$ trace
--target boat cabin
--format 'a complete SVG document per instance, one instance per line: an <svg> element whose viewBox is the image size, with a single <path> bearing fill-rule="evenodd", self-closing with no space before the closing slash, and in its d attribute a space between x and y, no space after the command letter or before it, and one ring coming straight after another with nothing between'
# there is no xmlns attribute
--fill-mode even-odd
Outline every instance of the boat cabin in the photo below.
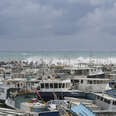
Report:
<svg viewBox="0 0 116 116"><path fill-rule="evenodd" d="M56 92L60 91L58 92L65 91L66 91L70 89L71 87L71 81L69 80L42 80L42 82L41 80L39 84L40 86L39 85L40 89L39 87L40 91L41 91L44 92L42 91L52 92Z"/></svg>
<svg viewBox="0 0 116 116"><path fill-rule="evenodd" d="M93 78L83 78L75 77L71 79L72 82L75 89L76 89L87 92L103 92L105 90L109 89L109 81L111 80L107 79Z"/></svg>
<svg viewBox="0 0 116 116"><path fill-rule="evenodd" d="M85 67L81 66L77 67L73 67L69 66L71 67L65 67L57 69L54 70L56 74L60 75L63 74L71 75L75 76L79 76L83 75L88 77L89 78L104 78L105 76L104 72L103 72L101 67L91 67L87 66Z"/></svg>
<svg viewBox="0 0 116 116"><path fill-rule="evenodd" d="M116 109L116 98L113 97L108 95L109 94L104 93L106 94L102 93L104 94L97 93L96 96L96 97L95 101L96 105L101 106L101 109L106 110L114 111L113 110L115 111Z"/></svg>

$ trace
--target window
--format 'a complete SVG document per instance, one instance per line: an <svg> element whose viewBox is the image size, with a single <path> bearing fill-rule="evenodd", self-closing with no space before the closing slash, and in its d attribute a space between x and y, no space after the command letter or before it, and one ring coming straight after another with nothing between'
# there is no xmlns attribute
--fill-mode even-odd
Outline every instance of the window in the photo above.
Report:
<svg viewBox="0 0 116 116"><path fill-rule="evenodd" d="M45 83L45 88L49 88L49 84L47 83Z"/></svg>
<svg viewBox="0 0 116 116"><path fill-rule="evenodd" d="M105 102L109 104L110 104L110 100L104 99L104 103Z"/></svg>
<svg viewBox="0 0 116 116"><path fill-rule="evenodd" d="M103 81L101 79L99 83L102 84L103 84Z"/></svg>
<svg viewBox="0 0 116 116"><path fill-rule="evenodd" d="M63 82L62 87L63 88L65 88L65 84Z"/></svg>
<svg viewBox="0 0 116 116"><path fill-rule="evenodd" d="M75 83L79 83L79 80L75 80Z"/></svg>
<svg viewBox="0 0 116 116"><path fill-rule="evenodd" d="M105 100L103 101L107 103L107 99L103 99Z"/></svg>
<svg viewBox="0 0 116 116"><path fill-rule="evenodd" d="M83 80L81 80L81 83L83 83Z"/></svg>
<svg viewBox="0 0 116 116"><path fill-rule="evenodd" d="M113 105L116 105L116 101L113 101Z"/></svg>
<svg viewBox="0 0 116 116"><path fill-rule="evenodd" d="M44 84L42 82L41 84L41 88L44 88Z"/></svg>
<svg viewBox="0 0 116 116"><path fill-rule="evenodd" d="M99 84L99 80L96 80L96 83Z"/></svg>
<svg viewBox="0 0 116 116"><path fill-rule="evenodd" d="M90 84L92 84L92 81L90 79Z"/></svg>
<svg viewBox="0 0 116 116"><path fill-rule="evenodd" d="M111 102L110 100L107 101L109 105Z"/></svg>
<svg viewBox="0 0 116 116"><path fill-rule="evenodd" d="M90 81L88 79L87 83L90 84Z"/></svg>
<svg viewBox="0 0 116 116"><path fill-rule="evenodd" d="M103 98L101 96L101 101L103 101Z"/></svg>
<svg viewBox="0 0 116 116"><path fill-rule="evenodd" d="M100 99L100 96L97 96L97 99Z"/></svg>
<svg viewBox="0 0 116 116"><path fill-rule="evenodd" d="M96 84L96 80L92 81L95 83L93 84Z"/></svg>
<svg viewBox="0 0 116 116"><path fill-rule="evenodd" d="M62 84L60 82L59 84L59 88L62 88Z"/></svg>
<svg viewBox="0 0 116 116"><path fill-rule="evenodd" d="M54 83L54 88L58 88L58 83Z"/></svg>
<svg viewBox="0 0 116 116"><path fill-rule="evenodd" d="M53 88L53 83L50 83L50 88Z"/></svg>

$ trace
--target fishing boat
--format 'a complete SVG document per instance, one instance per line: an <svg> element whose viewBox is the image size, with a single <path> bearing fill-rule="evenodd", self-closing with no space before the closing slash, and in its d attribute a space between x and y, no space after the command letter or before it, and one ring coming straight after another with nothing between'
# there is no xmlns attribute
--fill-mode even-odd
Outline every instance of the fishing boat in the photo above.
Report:
<svg viewBox="0 0 116 116"><path fill-rule="evenodd" d="M52 79L48 80L41 80L39 84L39 87L37 88L41 97L45 100L47 101L55 98L56 99L62 99L67 96L67 97L70 96L77 96L75 97L83 96L84 93L80 91L76 90L73 90L72 88L72 84L70 79L63 79L65 80L58 79L50 80Z"/></svg>
<svg viewBox="0 0 116 116"><path fill-rule="evenodd" d="M85 78L81 76L82 77L73 77L72 80L73 85L75 89L85 92L103 92L103 91L111 89L109 85L109 81L111 81L109 79L95 78Z"/></svg>
<svg viewBox="0 0 116 116"><path fill-rule="evenodd" d="M72 76L71 80L73 85L75 88L75 89L85 92L102 92L106 90L110 89L110 88L109 84L110 80L109 78L105 78L105 75L101 68L102 67L98 68L100 67L95 67L91 68L82 68L84 69L79 71L84 74L79 75L76 75ZM86 71L87 71L87 73L83 73Z"/></svg>
<svg viewBox="0 0 116 116"><path fill-rule="evenodd" d="M104 110L115 111L116 109L116 90L109 90L103 93L95 93L96 97L95 102L98 106L101 106L101 109Z"/></svg>

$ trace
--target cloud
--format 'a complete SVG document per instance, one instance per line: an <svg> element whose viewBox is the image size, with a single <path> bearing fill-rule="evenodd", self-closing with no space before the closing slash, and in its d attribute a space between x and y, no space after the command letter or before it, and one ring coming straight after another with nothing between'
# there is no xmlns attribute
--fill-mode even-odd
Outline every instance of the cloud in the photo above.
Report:
<svg viewBox="0 0 116 116"><path fill-rule="evenodd" d="M106 8L102 7L94 9L93 12L89 12L86 16L81 19L79 23L82 28L81 32L84 28L84 31L88 32L91 31L93 32L94 31L96 32L94 33L95 35L100 34L106 35L107 33L107 35L110 34L112 35L113 33L115 34L114 28L115 30L116 26L116 22L115 24L116 17L115 13L116 9L116 4L115 2L111 8Z"/></svg>
<svg viewBox="0 0 116 116"><path fill-rule="evenodd" d="M116 21L115 23L116 17L115 13L116 11L116 1L114 0L58 0L48 0L50 1L44 0L0 0L0 45L1 45L0 49L4 49L31 50L30 45L32 46L32 50L47 49L72 49L77 50L84 49L88 50L92 49L95 50L116 49L115 45L113 44L116 42L115 38L116 32L115 33L116 27ZM5 49L4 44L8 43L7 47ZM21 48L20 49L21 43L23 43L23 47ZM28 44L27 46L27 42L28 40ZM104 45L104 41L106 42Z"/></svg>

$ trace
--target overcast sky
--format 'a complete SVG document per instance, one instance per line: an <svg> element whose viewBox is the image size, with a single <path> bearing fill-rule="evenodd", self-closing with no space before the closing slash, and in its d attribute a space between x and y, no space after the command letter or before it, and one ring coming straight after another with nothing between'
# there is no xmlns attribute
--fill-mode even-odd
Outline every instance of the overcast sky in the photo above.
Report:
<svg viewBox="0 0 116 116"><path fill-rule="evenodd" d="M49 50L98 50L107 51L116 50L116 0L0 0L0 50L22 51L28 51Z"/></svg>

